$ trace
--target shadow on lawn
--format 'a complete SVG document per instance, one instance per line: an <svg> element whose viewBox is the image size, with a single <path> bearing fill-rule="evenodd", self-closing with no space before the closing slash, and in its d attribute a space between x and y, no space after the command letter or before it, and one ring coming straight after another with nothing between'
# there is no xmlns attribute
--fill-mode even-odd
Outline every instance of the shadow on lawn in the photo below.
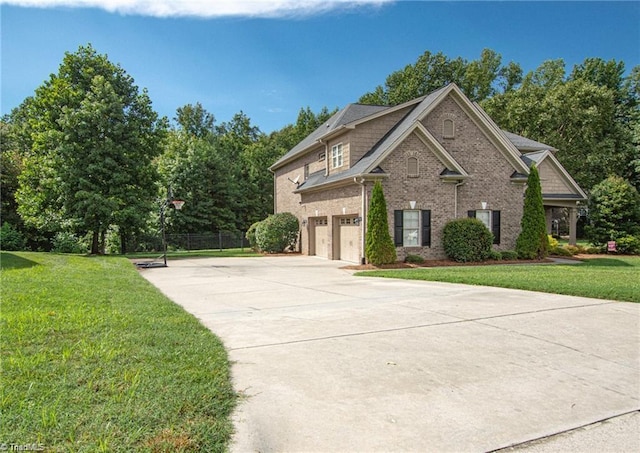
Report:
<svg viewBox="0 0 640 453"><path fill-rule="evenodd" d="M596 258L590 259L583 260L583 266L594 267L635 267L632 263L615 258Z"/></svg>
<svg viewBox="0 0 640 453"><path fill-rule="evenodd" d="M16 255L12 253L4 252L0 252L0 269L2 270L19 269L32 267L40 265L38 263Z"/></svg>

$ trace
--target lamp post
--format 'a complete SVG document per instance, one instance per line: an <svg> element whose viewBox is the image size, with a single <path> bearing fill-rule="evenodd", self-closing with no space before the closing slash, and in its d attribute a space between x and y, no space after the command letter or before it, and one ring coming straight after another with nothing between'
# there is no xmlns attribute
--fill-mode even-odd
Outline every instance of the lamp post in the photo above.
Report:
<svg viewBox="0 0 640 453"><path fill-rule="evenodd" d="M170 188L166 199L162 202L160 210L160 216L162 236L163 250L163 267L167 267L167 246L165 230L165 211L167 207L172 206L177 210L181 210L182 206L184 205L184 201L182 200L173 199L173 194Z"/></svg>

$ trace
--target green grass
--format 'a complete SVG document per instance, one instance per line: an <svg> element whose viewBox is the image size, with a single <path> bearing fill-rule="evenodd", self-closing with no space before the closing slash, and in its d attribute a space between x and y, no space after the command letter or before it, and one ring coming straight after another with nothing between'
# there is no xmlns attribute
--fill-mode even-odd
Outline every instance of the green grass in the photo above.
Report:
<svg viewBox="0 0 640 453"><path fill-rule="evenodd" d="M240 249L239 247L234 249L226 249L183 251L171 251L167 252L168 259L187 259L197 257L254 257L263 256L260 254L255 252L249 248ZM159 252L140 252L138 253L129 253L124 256L133 259L161 259L163 253Z"/></svg>
<svg viewBox="0 0 640 453"><path fill-rule="evenodd" d="M1 375L0 404L1 415L0 442L9 445L40 444L48 451L94 452L99 451L225 451L232 432L231 414L237 397L232 388L227 355L220 341L194 318L169 300L139 275L129 260L119 257L96 257L35 253L4 252L0 255L2 299L0 318Z"/></svg>
<svg viewBox="0 0 640 453"><path fill-rule="evenodd" d="M381 277L446 282L511 288L622 301L640 302L640 257L591 258L579 264L561 265L510 265L422 268L367 271L355 274L361 276Z"/></svg>

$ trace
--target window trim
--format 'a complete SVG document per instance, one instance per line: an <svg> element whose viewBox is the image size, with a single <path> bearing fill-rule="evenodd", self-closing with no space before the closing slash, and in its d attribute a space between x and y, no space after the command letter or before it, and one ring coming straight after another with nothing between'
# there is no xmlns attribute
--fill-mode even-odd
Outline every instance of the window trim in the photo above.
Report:
<svg viewBox="0 0 640 453"><path fill-rule="evenodd" d="M397 247L405 247L409 248L422 247L431 247L431 210L429 209L425 210L412 209L408 210L394 210L394 245ZM404 211L415 211L419 212L418 221L418 241L417 245L404 245Z"/></svg>
<svg viewBox="0 0 640 453"><path fill-rule="evenodd" d="M421 230L421 221L420 210L412 209L407 210L403 210L403 229L402 231L403 247L419 247L421 243L421 238L420 234ZM407 225L407 213L415 213L417 218L417 226L410 228ZM408 244L407 233L408 231L415 232L415 243Z"/></svg>
<svg viewBox="0 0 640 453"><path fill-rule="evenodd" d="M332 146L331 157L332 168L339 168L344 165L343 148L343 143L339 143Z"/></svg>

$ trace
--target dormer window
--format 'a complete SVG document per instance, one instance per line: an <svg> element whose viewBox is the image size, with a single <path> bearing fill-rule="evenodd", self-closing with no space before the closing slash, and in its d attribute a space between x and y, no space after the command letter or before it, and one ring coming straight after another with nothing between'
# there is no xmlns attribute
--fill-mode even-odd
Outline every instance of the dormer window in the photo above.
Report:
<svg viewBox="0 0 640 453"><path fill-rule="evenodd" d="M455 124L453 120L454 119L446 118L443 122L443 137L446 138L454 138L455 136Z"/></svg>

